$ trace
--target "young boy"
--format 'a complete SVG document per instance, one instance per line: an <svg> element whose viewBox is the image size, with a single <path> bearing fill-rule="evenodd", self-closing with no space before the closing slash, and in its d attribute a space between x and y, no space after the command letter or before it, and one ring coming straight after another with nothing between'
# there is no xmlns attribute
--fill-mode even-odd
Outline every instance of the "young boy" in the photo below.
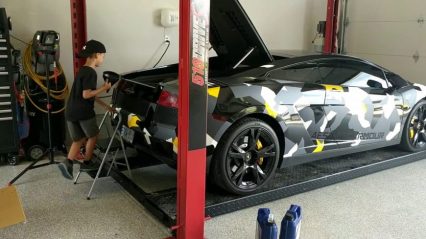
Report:
<svg viewBox="0 0 426 239"><path fill-rule="evenodd" d="M94 101L100 104L108 110L113 111L110 107L96 97L101 93L111 89L111 83L105 82L102 87L97 89L97 75L95 68L102 65L106 51L105 47L101 42L94 40L89 40L82 49L79 54L79 58L86 58L86 64L80 68L74 81L67 104L65 113L65 117L70 135L73 142L70 148L67 159L63 162L59 163L58 166L63 176L68 179L73 179L73 163L80 151L81 146L87 138L85 149L85 158L81 167L86 168L93 168L93 163L91 160L99 131L96 120L94 109Z"/></svg>

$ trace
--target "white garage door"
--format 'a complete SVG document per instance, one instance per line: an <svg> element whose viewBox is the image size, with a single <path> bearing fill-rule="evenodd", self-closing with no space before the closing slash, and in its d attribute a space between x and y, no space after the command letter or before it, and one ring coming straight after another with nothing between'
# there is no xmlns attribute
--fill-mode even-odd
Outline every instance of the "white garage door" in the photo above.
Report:
<svg viewBox="0 0 426 239"><path fill-rule="evenodd" d="M344 50L346 54L357 56L363 58L368 59L393 71L409 81L426 84L426 0L348 0L347 17L349 23L346 29L345 46Z"/></svg>

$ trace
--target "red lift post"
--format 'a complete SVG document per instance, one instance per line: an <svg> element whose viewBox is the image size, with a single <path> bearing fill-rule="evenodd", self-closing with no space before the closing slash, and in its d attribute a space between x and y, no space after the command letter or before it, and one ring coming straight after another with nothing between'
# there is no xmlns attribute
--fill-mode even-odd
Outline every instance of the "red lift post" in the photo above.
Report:
<svg viewBox="0 0 426 239"><path fill-rule="evenodd" d="M73 54L73 58L74 78L77 73L79 68L85 64L84 59L77 58L78 53L87 41L87 35L86 12L86 0L70 0L71 18L72 40Z"/></svg>
<svg viewBox="0 0 426 239"><path fill-rule="evenodd" d="M338 21L339 1L341 0L328 0L327 5L326 31L323 52L328 54L337 52L337 31Z"/></svg>
<svg viewBox="0 0 426 239"><path fill-rule="evenodd" d="M208 67L209 30L210 10L210 0L180 0L179 59L179 91L178 136L179 141L178 162L177 197L177 238L188 239L204 238L205 201L206 145L206 126ZM86 0L70 0L71 9L74 72L76 76L77 70L85 63L75 56L84 45L87 39L86 10Z"/></svg>
<svg viewBox="0 0 426 239"><path fill-rule="evenodd" d="M178 152L177 205L177 239L202 239L204 235L205 202L206 153L207 101L208 61L209 35L210 5L210 0L180 0L179 59L179 91L178 136L179 141Z"/></svg>

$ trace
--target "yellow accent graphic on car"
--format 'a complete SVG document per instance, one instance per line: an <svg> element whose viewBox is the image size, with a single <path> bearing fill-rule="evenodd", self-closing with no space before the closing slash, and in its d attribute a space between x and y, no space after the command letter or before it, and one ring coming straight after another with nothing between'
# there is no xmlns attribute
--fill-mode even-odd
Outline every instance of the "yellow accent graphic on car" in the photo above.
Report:
<svg viewBox="0 0 426 239"><path fill-rule="evenodd" d="M343 87L338 85L332 85L322 84L322 86L324 86L326 91L332 91L339 92L343 92Z"/></svg>
<svg viewBox="0 0 426 239"><path fill-rule="evenodd" d="M128 115L127 127L128 126L130 128L139 127L138 123L141 122L141 119L136 115L132 113Z"/></svg>
<svg viewBox="0 0 426 239"><path fill-rule="evenodd" d="M278 114L268 103L265 103L265 108L267 112L267 114L274 118L276 118Z"/></svg>
<svg viewBox="0 0 426 239"><path fill-rule="evenodd" d="M174 138L172 142L173 146L173 151L176 153L178 153L178 138L176 138L178 137Z"/></svg>
<svg viewBox="0 0 426 239"><path fill-rule="evenodd" d="M220 90L220 87L212 87L214 88L210 88L208 89L208 93L211 97L212 96L216 98L218 98Z"/></svg>
<svg viewBox="0 0 426 239"><path fill-rule="evenodd" d="M317 147L316 148L313 152L314 153L322 152L324 147L324 140L318 140L317 138L316 143Z"/></svg>

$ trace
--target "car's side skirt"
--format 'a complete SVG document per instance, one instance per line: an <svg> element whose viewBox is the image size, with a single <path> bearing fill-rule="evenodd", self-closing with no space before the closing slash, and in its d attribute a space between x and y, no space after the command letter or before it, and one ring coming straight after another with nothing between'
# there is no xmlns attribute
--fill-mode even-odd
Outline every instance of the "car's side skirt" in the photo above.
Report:
<svg viewBox="0 0 426 239"><path fill-rule="evenodd" d="M341 148L333 150L326 151L318 153L313 153L304 155L296 156L285 158L283 158L281 165L278 167L283 168L293 166L306 163L311 162L322 159L336 157L348 154L356 153L369 150L390 146L400 144L400 138L390 141L371 144L359 146L360 147Z"/></svg>

